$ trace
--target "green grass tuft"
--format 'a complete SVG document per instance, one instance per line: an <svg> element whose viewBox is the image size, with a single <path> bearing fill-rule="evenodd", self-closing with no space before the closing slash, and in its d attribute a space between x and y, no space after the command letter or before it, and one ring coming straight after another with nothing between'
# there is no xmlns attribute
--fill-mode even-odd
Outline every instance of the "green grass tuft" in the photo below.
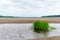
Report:
<svg viewBox="0 0 60 40"><path fill-rule="evenodd" d="M49 27L49 26L48 22L45 22L37 20L33 23L34 32L40 33L41 32L48 32L50 28L52 30L56 28L52 27Z"/></svg>

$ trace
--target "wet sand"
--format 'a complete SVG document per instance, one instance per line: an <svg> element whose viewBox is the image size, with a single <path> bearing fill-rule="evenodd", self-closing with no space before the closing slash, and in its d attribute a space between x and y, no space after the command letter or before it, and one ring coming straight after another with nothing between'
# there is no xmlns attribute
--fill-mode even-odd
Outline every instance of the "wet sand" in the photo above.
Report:
<svg viewBox="0 0 60 40"><path fill-rule="evenodd" d="M0 23L31 23L35 21L36 20L46 21L50 23L60 23L60 17L56 17L52 18L0 18Z"/></svg>
<svg viewBox="0 0 60 40"><path fill-rule="evenodd" d="M18 24L18 27L17 25L15 26L14 24L13 28L10 24L10 27L5 27L2 25L6 24L4 25L8 25L5 23L31 23L35 21L36 20L46 21L50 23L60 23L60 17L56 18L57 17L53 18L0 18L0 23L4 23L4 24L0 24L0 33L1 31L0 36L0 40L26 40L18 37L21 37L19 36L20 34L19 33L21 32L16 30L18 29L19 30L18 28L20 28ZM41 38L35 39L31 39L32 40L60 40L60 36L55 36L53 37ZM16 35L17 33L18 35ZM2 28L4 29L1 29ZM7 29L6 30L6 28L7 28ZM11 28L12 28L12 29L11 30ZM13 30L13 31L12 32L12 30ZM14 35L13 36L13 34L14 34ZM30 40L30 39L29 39L29 40Z"/></svg>
<svg viewBox="0 0 60 40"><path fill-rule="evenodd" d="M60 40L60 36L54 36L56 37L52 37L44 38L32 39L33 40Z"/></svg>

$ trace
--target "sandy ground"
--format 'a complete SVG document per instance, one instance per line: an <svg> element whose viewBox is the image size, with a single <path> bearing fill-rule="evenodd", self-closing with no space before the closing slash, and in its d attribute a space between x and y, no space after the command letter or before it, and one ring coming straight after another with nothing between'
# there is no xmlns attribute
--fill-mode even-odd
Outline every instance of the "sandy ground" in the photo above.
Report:
<svg viewBox="0 0 60 40"><path fill-rule="evenodd" d="M56 23L60 23L60 17L57 18L57 17L53 18L0 18L0 23L31 23L35 21L36 20L38 20L50 22L52 23L52 22Z"/></svg>
<svg viewBox="0 0 60 40"><path fill-rule="evenodd" d="M47 22L56 23L60 23L60 17L56 18L0 18L0 23L31 23L35 21L36 20L47 21ZM33 40L60 40L60 36L56 36L58 37L54 37L44 38L32 39Z"/></svg>
<svg viewBox="0 0 60 40"><path fill-rule="evenodd" d="M60 40L60 36L56 36L54 37L44 38L32 39L33 40Z"/></svg>

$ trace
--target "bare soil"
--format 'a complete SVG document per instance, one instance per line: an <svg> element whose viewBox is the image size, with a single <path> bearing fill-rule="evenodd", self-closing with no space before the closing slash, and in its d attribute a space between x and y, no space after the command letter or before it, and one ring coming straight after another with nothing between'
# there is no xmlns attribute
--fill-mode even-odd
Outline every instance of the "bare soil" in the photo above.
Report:
<svg viewBox="0 0 60 40"><path fill-rule="evenodd" d="M60 17L57 18L57 17L53 18L0 18L0 23L31 23L35 21L35 20L39 20L48 22L55 23L60 23Z"/></svg>
<svg viewBox="0 0 60 40"><path fill-rule="evenodd" d="M44 38L32 39L33 40L60 40L60 36L56 36L54 37L50 37Z"/></svg>
<svg viewBox="0 0 60 40"><path fill-rule="evenodd" d="M60 23L60 17L56 18L57 17L53 18L0 18L0 23L31 23L35 21L35 20L39 20L48 22L55 23ZM54 37L44 38L32 39L30 40L60 40L60 36L56 36L58 37Z"/></svg>

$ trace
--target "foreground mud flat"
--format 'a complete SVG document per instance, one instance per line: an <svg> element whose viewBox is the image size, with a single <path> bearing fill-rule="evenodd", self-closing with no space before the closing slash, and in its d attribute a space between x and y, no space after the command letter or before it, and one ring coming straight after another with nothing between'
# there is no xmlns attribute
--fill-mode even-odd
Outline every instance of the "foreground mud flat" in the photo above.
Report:
<svg viewBox="0 0 60 40"><path fill-rule="evenodd" d="M56 30L51 31L48 33L46 34L48 35L34 33L34 32L30 29L32 25L32 23L28 23L24 24L0 24L0 40L50 40L48 39L53 40L54 37L54 40L57 39L55 40L60 40L60 36L59 38L60 34L60 23L50 23L50 26L56 27Z"/></svg>

